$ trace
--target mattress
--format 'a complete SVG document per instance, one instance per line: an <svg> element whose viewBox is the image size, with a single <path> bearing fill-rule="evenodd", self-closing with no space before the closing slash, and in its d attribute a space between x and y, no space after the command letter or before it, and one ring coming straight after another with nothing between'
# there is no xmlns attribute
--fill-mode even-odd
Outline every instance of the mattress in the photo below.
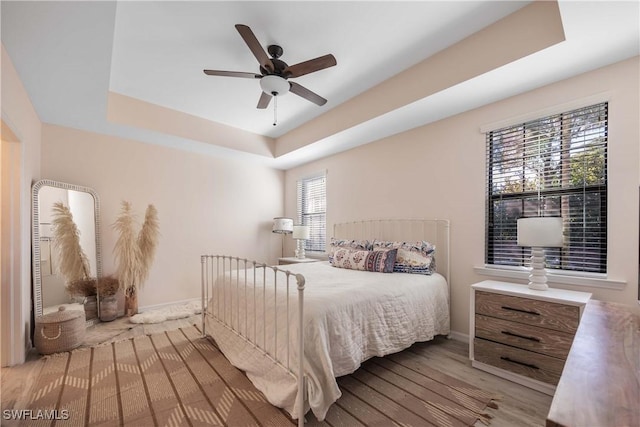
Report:
<svg viewBox="0 0 640 427"><path fill-rule="evenodd" d="M306 281L304 296L305 372L308 394L306 402L297 402L295 378L228 327L207 317L207 330L233 365L246 372L247 376L273 405L283 408L295 417L299 405L305 405L305 411L310 408L319 420L323 420L329 408L341 395L335 378L355 372L366 359L401 351L416 342L432 340L436 335L449 334L449 290L444 277L436 273L429 276L425 275L398 273L378 273L334 268L327 262L286 265L288 271L302 274ZM224 296L209 301L209 309L223 313L235 329L278 355L278 359L287 361L293 371L297 365L297 298L294 275L289 293L279 279L278 286L274 290L272 273L257 278L258 286L254 289L251 276L247 279L249 284L245 286L243 280L218 280L215 286L225 288ZM285 343L287 335L293 344L288 351ZM283 307L288 303L291 308L288 316ZM276 300L278 309L270 308Z"/></svg>

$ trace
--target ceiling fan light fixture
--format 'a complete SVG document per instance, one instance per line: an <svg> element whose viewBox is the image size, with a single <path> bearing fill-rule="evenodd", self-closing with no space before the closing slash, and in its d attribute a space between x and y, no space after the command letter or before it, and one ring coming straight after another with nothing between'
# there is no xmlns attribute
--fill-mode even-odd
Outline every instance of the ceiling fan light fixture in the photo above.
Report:
<svg viewBox="0 0 640 427"><path fill-rule="evenodd" d="M289 91L290 86L289 82L285 79L279 76L275 75L266 75L260 79L260 85L263 91L268 94L274 96L281 96L287 94Z"/></svg>

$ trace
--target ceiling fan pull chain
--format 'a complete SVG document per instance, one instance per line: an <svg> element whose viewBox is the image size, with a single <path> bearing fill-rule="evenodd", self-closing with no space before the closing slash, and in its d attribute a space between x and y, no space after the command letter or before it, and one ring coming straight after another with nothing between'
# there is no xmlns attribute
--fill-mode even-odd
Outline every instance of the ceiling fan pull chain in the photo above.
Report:
<svg viewBox="0 0 640 427"><path fill-rule="evenodd" d="M274 96L274 119L273 126L276 126L277 124L277 96Z"/></svg>

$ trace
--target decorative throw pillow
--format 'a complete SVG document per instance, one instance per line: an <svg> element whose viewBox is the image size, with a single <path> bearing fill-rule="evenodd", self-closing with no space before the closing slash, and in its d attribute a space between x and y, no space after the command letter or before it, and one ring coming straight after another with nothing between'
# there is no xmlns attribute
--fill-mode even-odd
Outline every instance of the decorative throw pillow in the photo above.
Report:
<svg viewBox="0 0 640 427"><path fill-rule="evenodd" d="M338 248L335 252L331 264L335 267L356 270L387 273L392 273L396 259L397 249L372 251L358 250L343 248Z"/></svg>
<svg viewBox="0 0 640 427"><path fill-rule="evenodd" d="M394 267L397 255L397 249L392 249L388 250L369 251L366 261L366 270L374 272L391 273L394 271Z"/></svg>
<svg viewBox="0 0 640 427"><path fill-rule="evenodd" d="M394 248L398 250L393 271L397 272L419 274L431 275L435 269L435 246L427 241L409 242L396 242L374 241L373 246L373 251L382 250L386 250Z"/></svg>
<svg viewBox="0 0 640 427"><path fill-rule="evenodd" d="M367 240L359 240L337 239L332 237L329 245L328 258L330 262L332 261L334 254L336 250L341 248L357 250L363 250L368 251L372 250L372 243Z"/></svg>

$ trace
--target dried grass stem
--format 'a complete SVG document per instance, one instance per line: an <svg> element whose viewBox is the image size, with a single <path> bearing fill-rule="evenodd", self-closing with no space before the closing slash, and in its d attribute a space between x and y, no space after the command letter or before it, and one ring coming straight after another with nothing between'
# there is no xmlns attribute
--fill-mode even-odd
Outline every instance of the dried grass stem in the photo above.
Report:
<svg viewBox="0 0 640 427"><path fill-rule="evenodd" d="M69 208L60 202L55 202L52 209L53 213L52 226L53 224L54 245L58 249L60 261L58 267L59 273L63 276L67 283L71 283L80 280L89 279L90 275L89 262L87 256L83 251L80 244L80 233L76 225L73 220L73 216Z"/></svg>
<svg viewBox="0 0 640 427"><path fill-rule="evenodd" d="M137 236L134 231L135 218L129 202L123 200L120 214L113 226L118 235L114 250L117 267L116 273L119 279L120 285L128 296L134 296L148 277L150 267L154 257L159 238L159 225L156 208L152 205L147 206L144 222Z"/></svg>

